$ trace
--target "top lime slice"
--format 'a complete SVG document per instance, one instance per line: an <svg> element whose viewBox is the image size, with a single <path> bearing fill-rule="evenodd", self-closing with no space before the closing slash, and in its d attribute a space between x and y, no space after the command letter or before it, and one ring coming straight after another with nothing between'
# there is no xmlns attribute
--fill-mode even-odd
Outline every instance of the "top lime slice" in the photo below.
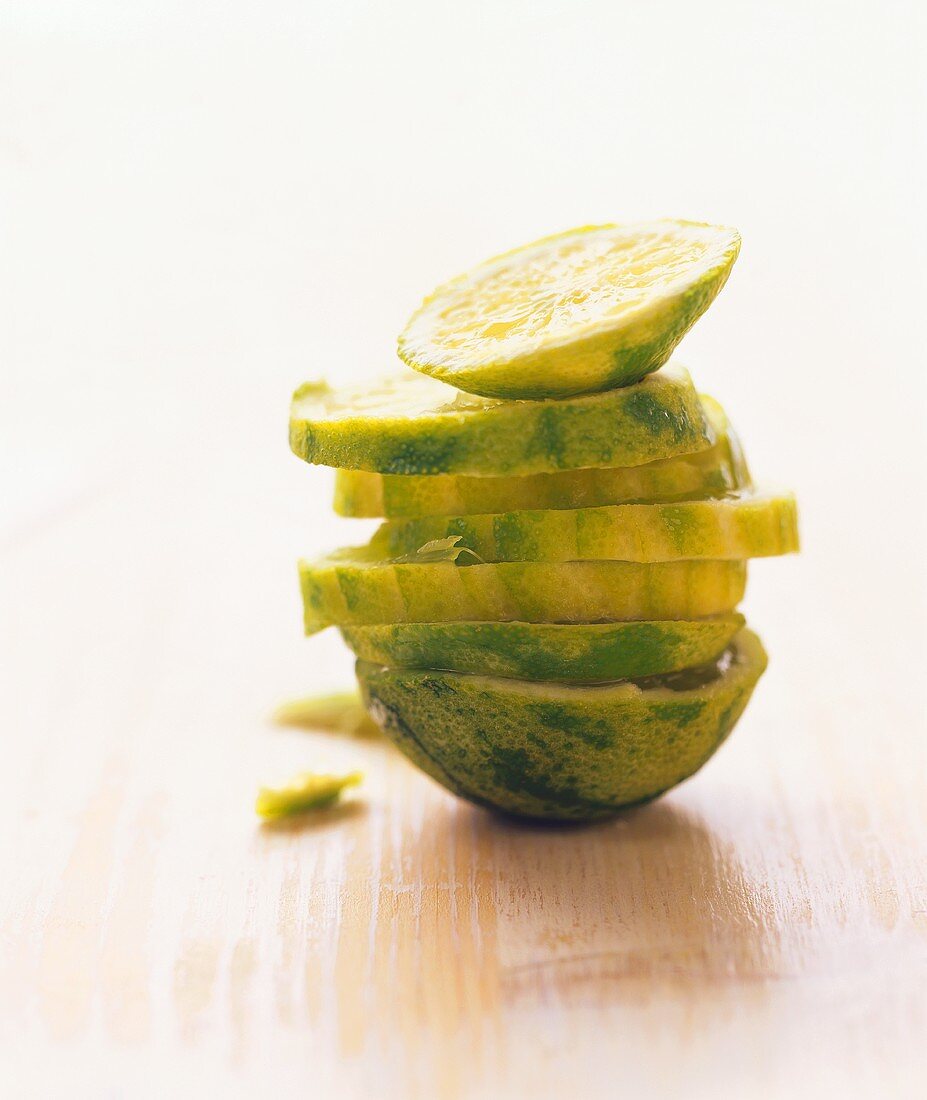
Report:
<svg viewBox="0 0 927 1100"><path fill-rule="evenodd" d="M447 382L464 391L487 396L532 399L592 393L634 383L661 366L722 288L738 255L741 237L731 228L669 219L643 223L584 227L549 237L496 257L439 287L410 319L397 344L400 357L412 368Z"/></svg>

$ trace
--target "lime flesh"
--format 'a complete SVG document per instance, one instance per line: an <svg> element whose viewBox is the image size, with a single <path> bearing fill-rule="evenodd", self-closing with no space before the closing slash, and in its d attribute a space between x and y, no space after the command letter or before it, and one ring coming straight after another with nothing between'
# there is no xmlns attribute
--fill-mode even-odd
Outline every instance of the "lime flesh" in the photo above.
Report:
<svg viewBox="0 0 927 1100"><path fill-rule="evenodd" d="M548 237L492 259L438 288L411 318L399 339L398 354L409 366L475 394L524 400L589 393L632 384L665 363L682 337L714 300L727 278L739 252L740 236L730 228L670 219L630 225L589 226Z"/></svg>

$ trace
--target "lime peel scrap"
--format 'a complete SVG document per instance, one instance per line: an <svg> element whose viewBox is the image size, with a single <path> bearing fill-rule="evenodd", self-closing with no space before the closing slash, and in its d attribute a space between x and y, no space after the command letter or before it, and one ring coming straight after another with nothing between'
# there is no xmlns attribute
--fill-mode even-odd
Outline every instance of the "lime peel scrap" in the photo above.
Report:
<svg viewBox="0 0 927 1100"><path fill-rule="evenodd" d="M291 783L281 788L264 787L259 790L255 804L256 813L266 820L274 820L304 812L326 809L338 802L344 789L359 785L363 779L362 772L353 772L342 776L304 772L295 777Z"/></svg>
<svg viewBox="0 0 927 1100"><path fill-rule="evenodd" d="M273 713L272 720L279 725L364 738L380 738L382 733L366 712L358 692L354 690L324 694L294 699L281 704Z"/></svg>
<svg viewBox="0 0 927 1100"><path fill-rule="evenodd" d="M485 564L480 556L468 547L459 545L462 541L462 536L449 536L430 540L415 550L394 559L397 564L446 562L452 562L458 564Z"/></svg>

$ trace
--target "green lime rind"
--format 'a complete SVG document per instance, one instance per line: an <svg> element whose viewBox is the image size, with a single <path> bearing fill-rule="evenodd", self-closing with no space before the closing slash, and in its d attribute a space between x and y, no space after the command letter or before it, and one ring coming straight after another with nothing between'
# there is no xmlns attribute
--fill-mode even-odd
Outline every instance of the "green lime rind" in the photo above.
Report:
<svg viewBox="0 0 927 1100"><path fill-rule="evenodd" d="M626 620L692 619L734 611L744 593L746 564L738 561L684 561L648 564L611 561L525 562L459 565L452 561L409 563L378 560L368 547L341 551L323 560L299 562L306 634L312 634L327 627L391 623L475 621L580 622Z"/></svg>
<svg viewBox="0 0 927 1100"><path fill-rule="evenodd" d="M638 225L587 226L549 237L496 257L437 288L410 319L398 342L398 354L409 366L471 393L503 398L536 399L592 393L634 383L665 363L683 336L710 305L726 281L740 249L740 236L731 228L667 219Z"/></svg>
<svg viewBox="0 0 927 1100"><path fill-rule="evenodd" d="M369 544L383 559L414 553L424 543L458 536L459 544L486 562L609 560L643 562L659 562L686 559L743 559L782 555L799 550L796 501L792 494L744 494L728 498L652 504L632 504L563 510L536 510L456 517L431 517L413 520L389 521L381 525Z"/></svg>
<svg viewBox="0 0 927 1100"><path fill-rule="evenodd" d="M524 476L414 475L382 474L361 470L337 470L335 481L334 508L342 516L357 517L411 518L505 512L529 509L553 509L590 507L635 502L696 499L736 492L751 487L751 477L739 442L720 405L702 394L701 401L717 442L703 451L662 459L636 466L604 468L585 468Z"/></svg>
<svg viewBox="0 0 927 1100"><path fill-rule="evenodd" d="M358 661L357 674L368 712L398 748L420 768L452 792L475 803L511 814L545 820L588 821L609 817L623 808L654 798L695 773L725 740L743 711L768 661L760 640L752 632L743 629L716 665L659 678L594 685L546 684L437 671L393 669Z"/></svg>
<svg viewBox="0 0 927 1100"><path fill-rule="evenodd" d="M260 788L255 804L255 810L258 815L270 821L278 820L292 815L330 808L338 802L344 790L357 785L363 780L362 772L353 772L342 776L304 772L293 779L287 786L279 788Z"/></svg>
<svg viewBox="0 0 927 1100"><path fill-rule="evenodd" d="M440 669L480 675L542 681L586 683L661 674L709 663L717 659L744 623L743 615L731 614L698 620L561 624L537 624L518 622L408 623L341 628L344 639L360 660L396 668Z"/></svg>
<svg viewBox="0 0 927 1100"><path fill-rule="evenodd" d="M688 373L672 366L633 386L603 394L555 401L500 401L465 395L433 379L410 372L376 385L336 393L322 383L308 383L296 391L291 408L290 447L298 456L311 463L391 474L523 475L584 467L632 466L708 449L716 440Z"/></svg>

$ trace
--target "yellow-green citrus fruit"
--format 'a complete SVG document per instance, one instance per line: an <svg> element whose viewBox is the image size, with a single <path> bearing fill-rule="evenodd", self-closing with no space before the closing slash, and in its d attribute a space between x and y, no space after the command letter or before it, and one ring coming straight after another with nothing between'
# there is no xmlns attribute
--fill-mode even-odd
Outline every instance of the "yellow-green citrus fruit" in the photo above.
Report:
<svg viewBox="0 0 927 1100"><path fill-rule="evenodd" d="M342 635L357 657L368 662L398 668L427 668L540 681L593 682L654 675L709 663L718 658L745 621L738 613L696 620L559 624L496 622L405 623L342 627Z"/></svg>
<svg viewBox="0 0 927 1100"><path fill-rule="evenodd" d="M757 636L744 629L714 665L659 677L583 686L485 677L446 671L394 669L358 661L357 674L367 709L389 738L419 767L451 791L478 804L512 814L548 820L581 821L609 817L622 808L654 798L693 774L708 760L734 727L766 665L766 654Z"/></svg>
<svg viewBox="0 0 927 1100"><path fill-rule="evenodd" d="M310 463L396 474L522 475L585 467L631 466L708 449L716 441L698 396L686 371L670 366L633 386L590 396L547 401L503 401L465 395L436 380L410 372L356 390L335 392L322 383L307 383L295 392L291 408L290 443L293 452Z"/></svg>
<svg viewBox="0 0 927 1100"><path fill-rule="evenodd" d="M399 339L398 354L410 366L473 394L530 400L589 393L633 383L664 364L682 337L713 301L727 278L740 249L740 236L730 228L670 219L639 224L588 226L549 237L496 257L439 287L411 318Z"/></svg>
<svg viewBox="0 0 927 1100"><path fill-rule="evenodd" d="M411 554L424 544L457 536L461 545L485 562L602 560L658 562L686 559L743 559L781 555L798 550L797 510L794 496L749 493L728 498L652 504L628 504L591 508L522 511L497 514L387 521L379 527L370 544L385 559Z"/></svg>
<svg viewBox="0 0 927 1100"><path fill-rule="evenodd" d="M611 468L585 468L522 476L414 475L382 474L359 470L336 471L334 508L342 516L408 518L506 512L527 509L549 509L591 507L632 502L695 499L722 495L751 487L751 478L738 440L719 404L703 395L701 401L717 442L705 450L635 466Z"/></svg>
<svg viewBox="0 0 927 1100"><path fill-rule="evenodd" d="M744 561L682 561L647 564L612 561L540 562L510 562L461 566L452 561L394 562L377 560L367 548L340 552L316 562L301 561L299 566L306 632L310 634L326 627L383 623L470 621L581 622L620 620L689 619L732 612L742 597L747 574Z"/></svg>

